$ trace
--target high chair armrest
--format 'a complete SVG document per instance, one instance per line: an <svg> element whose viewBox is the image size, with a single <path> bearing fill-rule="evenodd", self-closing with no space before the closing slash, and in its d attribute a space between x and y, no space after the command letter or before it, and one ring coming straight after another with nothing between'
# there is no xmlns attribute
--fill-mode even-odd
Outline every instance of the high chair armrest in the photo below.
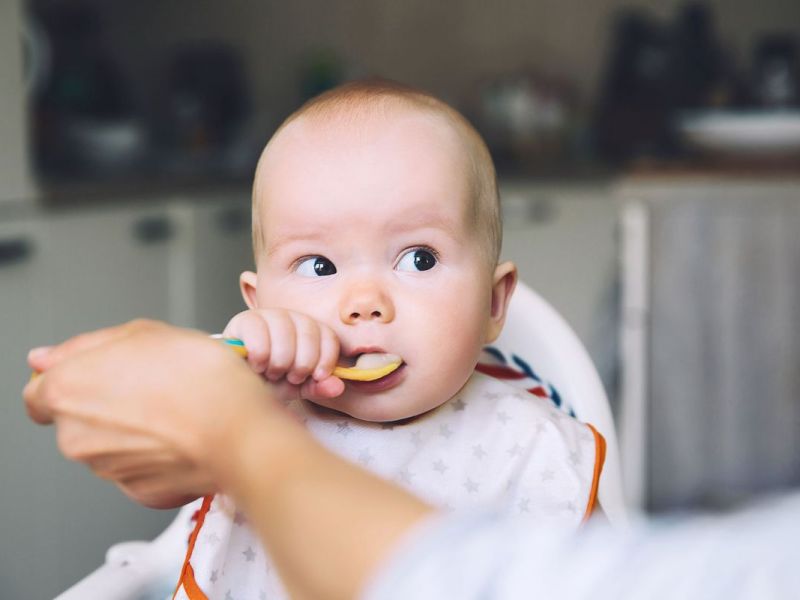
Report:
<svg viewBox="0 0 800 600"><path fill-rule="evenodd" d="M152 541L130 541L116 544L107 551L104 564L58 596L54 600L163 600L171 595L177 582L193 524L191 517L199 507L200 501L195 501L183 507L169 526Z"/></svg>

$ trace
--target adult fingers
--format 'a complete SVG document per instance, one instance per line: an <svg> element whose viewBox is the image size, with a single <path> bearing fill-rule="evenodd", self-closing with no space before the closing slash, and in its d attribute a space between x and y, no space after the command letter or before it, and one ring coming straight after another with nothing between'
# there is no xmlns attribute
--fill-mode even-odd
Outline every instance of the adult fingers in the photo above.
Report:
<svg viewBox="0 0 800 600"><path fill-rule="evenodd" d="M41 424L51 424L57 412L58 402L64 394L58 378L55 382L44 374L65 361L74 358L83 353L128 336L136 332L156 331L164 326L161 322L139 319L122 324L77 335L55 346L33 349L28 356L29 365L37 375L33 376L23 390L23 397L28 415L35 422Z"/></svg>
<svg viewBox="0 0 800 600"><path fill-rule="evenodd" d="M47 400L42 393L43 376L34 376L29 381L23 390L23 398L28 416L35 422L41 425L51 424L54 418L54 414L53 410L48 404Z"/></svg>
<svg viewBox="0 0 800 600"><path fill-rule="evenodd" d="M140 319L115 326L101 329L77 335L55 346L38 348L29 352L28 359L29 366L36 372L43 372L62 361L78 353L101 345L128 335L134 331L151 328L158 328L160 324L154 321Z"/></svg>

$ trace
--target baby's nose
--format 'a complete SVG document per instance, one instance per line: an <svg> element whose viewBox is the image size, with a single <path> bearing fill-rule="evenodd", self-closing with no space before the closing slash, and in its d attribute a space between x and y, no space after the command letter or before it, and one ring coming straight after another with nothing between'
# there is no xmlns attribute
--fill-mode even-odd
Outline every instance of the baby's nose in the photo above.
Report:
<svg viewBox="0 0 800 600"><path fill-rule="evenodd" d="M388 294L375 283L363 283L352 286L344 298L340 307L340 319L347 324L355 324L359 322L373 320L386 323L394 320L394 306Z"/></svg>

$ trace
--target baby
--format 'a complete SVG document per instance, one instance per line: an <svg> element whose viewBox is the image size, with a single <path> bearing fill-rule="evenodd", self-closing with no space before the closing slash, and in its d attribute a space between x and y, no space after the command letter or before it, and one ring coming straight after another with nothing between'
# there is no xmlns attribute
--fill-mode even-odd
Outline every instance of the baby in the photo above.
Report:
<svg viewBox="0 0 800 600"><path fill-rule="evenodd" d="M603 439L593 430L553 408L547 401L475 371L482 347L499 336L517 277L513 263L498 263L501 241L499 201L493 164L482 138L457 111L426 93L386 81L364 81L344 85L308 102L284 122L265 148L256 171L253 194L253 238L257 272L244 272L239 281L248 310L231 319L223 335L243 339L252 368L276 384L277 393L320 441L333 450L445 509L509 504L518 512L575 529L592 511L603 454ZM178 588L176 598L278 598L286 596L268 556L242 516L234 511L225 497L204 499ZM343 381L332 374L337 364L351 366L364 355L362 362L380 364L399 359L401 367L375 381Z"/></svg>

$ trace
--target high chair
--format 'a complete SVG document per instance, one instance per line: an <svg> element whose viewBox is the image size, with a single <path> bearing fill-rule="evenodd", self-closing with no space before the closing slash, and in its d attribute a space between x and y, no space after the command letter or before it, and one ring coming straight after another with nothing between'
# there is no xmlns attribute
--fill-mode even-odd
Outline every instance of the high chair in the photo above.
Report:
<svg viewBox="0 0 800 600"><path fill-rule="evenodd" d="M609 402L598 374L585 348L568 324L552 306L528 286L520 282L511 300L507 322L502 335L485 353L493 360L520 371L537 381L553 403L561 409L594 426L606 439L606 457L598 493L599 504L611 525L623 526L628 522L624 501L618 444ZM104 565L58 596L56 600L162 600L172 594L183 560L189 535L193 526L192 516L200 504L199 500L182 508L168 528L152 541L129 541L112 546L107 553Z"/></svg>

